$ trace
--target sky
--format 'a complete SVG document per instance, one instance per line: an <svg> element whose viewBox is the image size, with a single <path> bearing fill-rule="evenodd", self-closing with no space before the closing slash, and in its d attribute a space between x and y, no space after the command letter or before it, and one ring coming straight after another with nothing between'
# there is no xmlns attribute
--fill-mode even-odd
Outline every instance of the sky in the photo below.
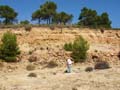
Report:
<svg viewBox="0 0 120 90"><path fill-rule="evenodd" d="M78 18L80 14L81 10L83 7L87 7L93 9L97 11L99 15L104 12L107 12L109 15L109 17L112 22L112 24L111 24L113 28L120 28L120 0L51 0L49 1L54 1L57 5L57 11L59 12L64 11L68 13L73 15L74 16L73 21L73 23L77 23L78 22ZM31 16L34 11L38 9L39 9L40 5L45 3L48 0L0 0L0 5L8 5L13 8L14 8L17 13L18 11L18 15L17 18L19 21L23 20L27 20L26 19L30 21L31 20Z"/></svg>

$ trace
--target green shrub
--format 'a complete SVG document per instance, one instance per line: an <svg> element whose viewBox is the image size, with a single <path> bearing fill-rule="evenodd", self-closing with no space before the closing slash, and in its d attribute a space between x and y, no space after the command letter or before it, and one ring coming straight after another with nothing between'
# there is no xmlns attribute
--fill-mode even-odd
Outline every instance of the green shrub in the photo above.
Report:
<svg viewBox="0 0 120 90"><path fill-rule="evenodd" d="M7 56L6 58L5 56L5 61L8 62L15 62L16 61L16 57L14 56Z"/></svg>
<svg viewBox="0 0 120 90"><path fill-rule="evenodd" d="M65 43L64 45L64 49L67 51L72 51L73 47L72 48L72 43Z"/></svg>
<svg viewBox="0 0 120 90"><path fill-rule="evenodd" d="M74 42L72 48L73 46L72 54L71 55L75 62L84 62L86 60L87 56L87 52L89 48L89 45L87 41L81 36L80 36L77 38L76 39Z"/></svg>
<svg viewBox="0 0 120 90"><path fill-rule="evenodd" d="M21 21L20 24L23 25L28 25L30 22L27 20L23 20L25 21Z"/></svg>
<svg viewBox="0 0 120 90"><path fill-rule="evenodd" d="M26 31L31 31L32 27L29 25L27 25L24 27Z"/></svg>
<svg viewBox="0 0 120 90"><path fill-rule="evenodd" d="M72 43L68 43L64 44L64 49L67 51L72 51L71 57L72 57L75 62L84 62L86 60L87 56L87 52L89 48L89 45L87 41L81 36L77 37L79 38L76 38L74 42L73 41L73 45Z"/></svg>
<svg viewBox="0 0 120 90"><path fill-rule="evenodd" d="M37 74L35 73L31 73L27 76L30 77L37 77Z"/></svg>
<svg viewBox="0 0 120 90"><path fill-rule="evenodd" d="M31 71L35 70L35 66L31 64L29 65L27 65L26 70Z"/></svg>
<svg viewBox="0 0 120 90"><path fill-rule="evenodd" d="M97 62L94 67L94 69L109 69L110 67L109 63L105 61L100 61L102 62Z"/></svg>
<svg viewBox="0 0 120 90"><path fill-rule="evenodd" d="M58 66L58 64L54 61L50 61L47 65L46 67L50 68L54 68Z"/></svg>
<svg viewBox="0 0 120 90"><path fill-rule="evenodd" d="M16 57L19 53L20 55L19 47L18 47L16 35L12 33L9 31L5 33L4 34L1 41L2 41L2 44L0 46L0 58L6 61L7 62L15 62L16 61Z"/></svg>
<svg viewBox="0 0 120 90"><path fill-rule="evenodd" d="M55 30L55 26L51 25L50 27L49 25L50 30Z"/></svg>
<svg viewBox="0 0 120 90"><path fill-rule="evenodd" d="M84 70L87 72L89 72L93 71L93 68L92 67L88 67Z"/></svg>
<svg viewBox="0 0 120 90"><path fill-rule="evenodd" d="M30 62L36 62L37 61L37 57L32 55L31 55L28 60Z"/></svg>
<svg viewBox="0 0 120 90"><path fill-rule="evenodd" d="M30 56L33 52L34 51L32 51L27 52L29 53Z"/></svg>

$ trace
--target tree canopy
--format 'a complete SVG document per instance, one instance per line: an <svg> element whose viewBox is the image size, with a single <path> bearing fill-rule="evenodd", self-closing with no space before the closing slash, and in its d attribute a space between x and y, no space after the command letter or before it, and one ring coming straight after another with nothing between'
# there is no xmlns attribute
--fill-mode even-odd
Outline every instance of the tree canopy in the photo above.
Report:
<svg viewBox="0 0 120 90"><path fill-rule="evenodd" d="M32 20L38 20L38 23L39 25L43 16L41 11L40 10L36 10L32 15Z"/></svg>
<svg viewBox="0 0 120 90"><path fill-rule="evenodd" d="M20 53L19 48L17 42L17 38L15 34L9 31L5 33L4 34L1 40L2 42L0 45L0 59L2 59L6 61L7 62L12 62L16 61L17 54L18 56Z"/></svg>
<svg viewBox="0 0 120 90"><path fill-rule="evenodd" d="M0 18L4 19L4 21L2 21L6 24L8 24L13 23L13 22L17 16L18 15L17 12L14 11L14 9L6 5L2 5L4 6L0 6Z"/></svg>
<svg viewBox="0 0 120 90"><path fill-rule="evenodd" d="M46 1L44 4L40 5L40 6L37 10L32 13L32 20L34 21L38 21L38 24L44 23L49 24L64 24L64 25L68 24L72 22L73 16L72 14L69 14L63 11L61 12L57 12L57 7L56 3L55 3L52 1ZM81 9L81 12L79 16L79 22L77 24L80 26L82 26L94 28L111 28L111 22L109 18L109 16L107 12L104 12L100 15L99 16L96 10L94 10L90 9L86 7L85 7ZM14 9L9 6L5 5L0 5L0 24L4 23L5 25L10 24L12 24L16 22L17 20L16 18L18 14ZM25 20L19 23L23 24L29 24L29 22Z"/></svg>
<svg viewBox="0 0 120 90"><path fill-rule="evenodd" d="M24 20L20 22L20 24L25 25L29 24L30 22L28 20Z"/></svg>
<svg viewBox="0 0 120 90"><path fill-rule="evenodd" d="M89 9L85 7L81 10L81 12L79 18L79 20L78 24L84 26L91 27L95 28L96 27L111 28L111 22L109 18L109 15L105 12L100 15L97 14L96 10Z"/></svg>
<svg viewBox="0 0 120 90"><path fill-rule="evenodd" d="M73 15L72 14L68 14L64 12L59 12L61 13L56 13L55 17L53 18L53 22L59 24L63 24L61 23L65 24L68 23L72 21Z"/></svg>
<svg viewBox="0 0 120 90"><path fill-rule="evenodd" d="M70 14L70 15L64 12L60 12L59 14L56 10L57 9L57 5L53 2L51 1L47 1L47 2L42 5L41 5L39 9L32 13L32 20L38 20L38 24L40 24L41 20L45 21L48 23L46 24L57 23L57 24L60 23L60 24L63 23L65 24L71 21L73 16Z"/></svg>
<svg viewBox="0 0 120 90"><path fill-rule="evenodd" d="M47 24L50 24L52 22L52 18L53 18L56 12L57 6L54 2L48 1L47 2L40 6L40 8L34 12L33 12L32 16L32 20L38 20L39 25L40 23L41 20L47 21Z"/></svg>

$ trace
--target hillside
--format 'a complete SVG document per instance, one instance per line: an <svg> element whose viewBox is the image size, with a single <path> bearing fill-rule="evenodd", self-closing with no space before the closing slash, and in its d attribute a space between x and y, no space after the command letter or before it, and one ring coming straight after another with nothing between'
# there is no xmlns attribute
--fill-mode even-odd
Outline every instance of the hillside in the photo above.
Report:
<svg viewBox="0 0 120 90"><path fill-rule="evenodd" d="M54 57L56 61L57 58L58 62L61 58L64 62L64 57L66 53L63 49L63 47L64 43L71 42L77 37L80 35L81 35L88 41L90 45L90 49L88 52L89 56L92 54L98 55L102 60L105 59L112 61L117 61L117 57L116 56L117 54L120 50L120 31L118 30L105 30L105 32L103 34L99 31L101 30L95 30L71 28L65 28L64 27L62 35L60 32L60 30L61 29L57 28L54 30L50 30L50 28L32 28L32 30L31 32L27 32L22 28L15 30L11 30L17 35L18 39L18 41L20 49L22 52L21 58L23 58L25 55L25 59L27 59L26 56L30 56L29 52L30 53L32 53L32 55L36 55L38 58L39 59L43 59L48 60L52 58L53 61ZM3 30L0 31L2 37L3 31ZM89 57L90 59L91 59L91 57ZM6 31L5 29L4 32ZM59 54L61 55L56 55ZM59 56L60 58L57 57ZM49 58L50 56L51 58Z"/></svg>
<svg viewBox="0 0 120 90"><path fill-rule="evenodd" d="M120 50L120 30L107 30L103 33L100 32L100 30L95 30L84 28L85 29L79 28L63 28L63 34L59 28L55 28L55 30L51 30L50 28L44 27L33 27L31 31L27 32L23 29L25 28L11 29L0 29L0 39L5 31L10 30L17 35L17 38L18 42L21 52L20 56L18 58L19 63L0 63L0 78L1 76L0 81L0 86L1 84L0 90L97 90L102 90L100 89L107 90L105 89L114 90L119 90L120 86L119 84L120 78L120 61L117 55ZM63 73L66 68L65 66L66 64L66 60L71 52L67 52L63 49L63 45L68 42L73 42L75 38L79 36L80 35L81 35L89 42L90 46L90 48L88 52L88 57L86 62L82 64L76 64L72 67L74 67L74 73L70 74L65 74ZM88 66L92 66L99 60L105 61L109 62L112 68L108 70L104 71L94 71L90 73L87 73L83 70ZM31 64L35 65L36 69L33 71L26 71L26 66L28 65ZM38 77L36 78L30 78L26 76L31 72L33 72L37 73ZM57 67L51 69L49 65L52 60L55 63ZM30 64L29 60L32 58L35 62L31 63Z"/></svg>

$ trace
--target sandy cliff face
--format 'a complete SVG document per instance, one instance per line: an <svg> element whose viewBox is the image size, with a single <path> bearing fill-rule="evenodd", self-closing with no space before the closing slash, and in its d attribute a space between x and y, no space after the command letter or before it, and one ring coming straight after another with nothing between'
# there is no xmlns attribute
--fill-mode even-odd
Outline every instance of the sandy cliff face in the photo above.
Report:
<svg viewBox="0 0 120 90"><path fill-rule="evenodd" d="M35 28L36 27L32 28L32 31L28 32L25 31L24 28L16 29L18 30L11 29L17 36L20 49L22 51L21 55L21 59L23 60L27 60L31 55L37 57L38 61L49 61L53 60L59 63L60 64L64 63L64 62L67 57L67 52L64 51L63 47L64 43L69 42L73 42L75 38L81 35L89 42L90 46L90 48L88 52L88 61L91 62L96 61L96 59L94 60L93 56L97 57L97 60L109 60L107 61L118 63L119 59L117 56L117 55L120 50L120 30L105 30L104 34L100 32L100 30L85 29L73 28L63 28L63 33L59 33L61 32L59 28L55 28L55 30L51 30L50 28L41 28L43 27ZM7 30L1 30L0 33L1 33L0 38L2 35L2 34Z"/></svg>

